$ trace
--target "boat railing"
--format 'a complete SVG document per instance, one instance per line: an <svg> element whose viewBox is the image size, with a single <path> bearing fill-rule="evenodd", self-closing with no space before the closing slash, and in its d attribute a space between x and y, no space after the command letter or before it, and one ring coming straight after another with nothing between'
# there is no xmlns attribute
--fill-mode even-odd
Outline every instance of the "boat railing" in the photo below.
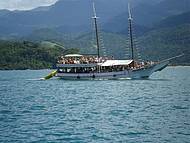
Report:
<svg viewBox="0 0 190 143"><path fill-rule="evenodd" d="M67 65L76 64L93 64L102 63L109 59L111 58L104 57L100 57L98 60L98 58L94 56L84 57L85 56L81 57L71 57L67 58L69 57L63 57L63 56L59 58L57 62L57 64L63 64Z"/></svg>
<svg viewBox="0 0 190 143"><path fill-rule="evenodd" d="M92 63L90 64L57 64L57 68L76 68L76 67L80 68L81 67L82 68L95 67L99 64L97 63Z"/></svg>

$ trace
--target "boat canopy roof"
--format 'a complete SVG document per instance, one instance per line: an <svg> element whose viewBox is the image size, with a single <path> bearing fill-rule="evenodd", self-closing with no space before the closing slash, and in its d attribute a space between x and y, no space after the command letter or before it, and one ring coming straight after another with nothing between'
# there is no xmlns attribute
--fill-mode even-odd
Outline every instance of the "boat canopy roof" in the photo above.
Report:
<svg viewBox="0 0 190 143"><path fill-rule="evenodd" d="M67 54L69 55L65 55L65 57L82 57L84 55L76 54Z"/></svg>
<svg viewBox="0 0 190 143"><path fill-rule="evenodd" d="M133 61L134 60L107 60L107 61L101 64L101 66L105 66L103 67L110 66L120 66L121 65L122 66L131 64Z"/></svg>
<svg viewBox="0 0 190 143"><path fill-rule="evenodd" d="M97 65L100 66L104 67L113 66L123 66L131 64L133 61L134 60L108 60L103 63L99 63L85 64L57 64L57 67L60 68L70 68L81 67L85 68L90 67L96 67Z"/></svg>

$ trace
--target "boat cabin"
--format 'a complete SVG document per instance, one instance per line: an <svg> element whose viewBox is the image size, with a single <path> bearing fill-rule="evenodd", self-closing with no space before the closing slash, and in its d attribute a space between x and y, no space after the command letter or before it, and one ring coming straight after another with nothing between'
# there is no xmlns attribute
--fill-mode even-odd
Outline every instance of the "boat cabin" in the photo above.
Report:
<svg viewBox="0 0 190 143"><path fill-rule="evenodd" d="M61 73L85 73L104 72L114 72L126 70L131 68L133 64L133 61L131 60L113 60L112 58L104 57L100 57L99 59L95 56L85 56L77 54L71 54L73 55L68 55L62 56L60 57L57 64L58 72Z"/></svg>

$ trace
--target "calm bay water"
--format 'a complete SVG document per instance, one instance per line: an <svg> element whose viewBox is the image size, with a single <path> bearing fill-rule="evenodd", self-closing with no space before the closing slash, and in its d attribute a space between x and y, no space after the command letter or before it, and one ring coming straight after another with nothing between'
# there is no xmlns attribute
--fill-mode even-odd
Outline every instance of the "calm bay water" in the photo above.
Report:
<svg viewBox="0 0 190 143"><path fill-rule="evenodd" d="M34 71L0 71L0 142L4 143L9 142L28 143L32 142L41 143L55 142L66 143L86 143L90 142L95 143L119 142L136 143L152 142L153 143L190 143L190 67L170 67L160 72L155 74L148 80L115 80L93 81L74 81L54 79L45 81L37 80L49 72L48 70Z"/></svg>

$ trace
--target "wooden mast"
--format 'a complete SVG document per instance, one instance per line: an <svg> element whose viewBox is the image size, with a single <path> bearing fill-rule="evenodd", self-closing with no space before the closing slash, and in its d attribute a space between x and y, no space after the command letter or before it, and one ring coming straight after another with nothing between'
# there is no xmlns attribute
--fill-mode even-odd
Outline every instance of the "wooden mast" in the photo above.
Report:
<svg viewBox="0 0 190 143"><path fill-rule="evenodd" d="M131 13L130 5L128 2L128 10L129 18L128 16L129 25L129 29L130 41L131 55L133 62L133 68L135 66L134 61L135 63L134 58L134 45L133 38L132 25L132 19L133 21Z"/></svg>
<svg viewBox="0 0 190 143"><path fill-rule="evenodd" d="M96 15L96 11L94 1L93 3L93 7L94 17L92 17L94 20L95 27L96 37L97 49L98 61L99 63L100 55L100 48L99 37L98 30L97 19L98 17Z"/></svg>

